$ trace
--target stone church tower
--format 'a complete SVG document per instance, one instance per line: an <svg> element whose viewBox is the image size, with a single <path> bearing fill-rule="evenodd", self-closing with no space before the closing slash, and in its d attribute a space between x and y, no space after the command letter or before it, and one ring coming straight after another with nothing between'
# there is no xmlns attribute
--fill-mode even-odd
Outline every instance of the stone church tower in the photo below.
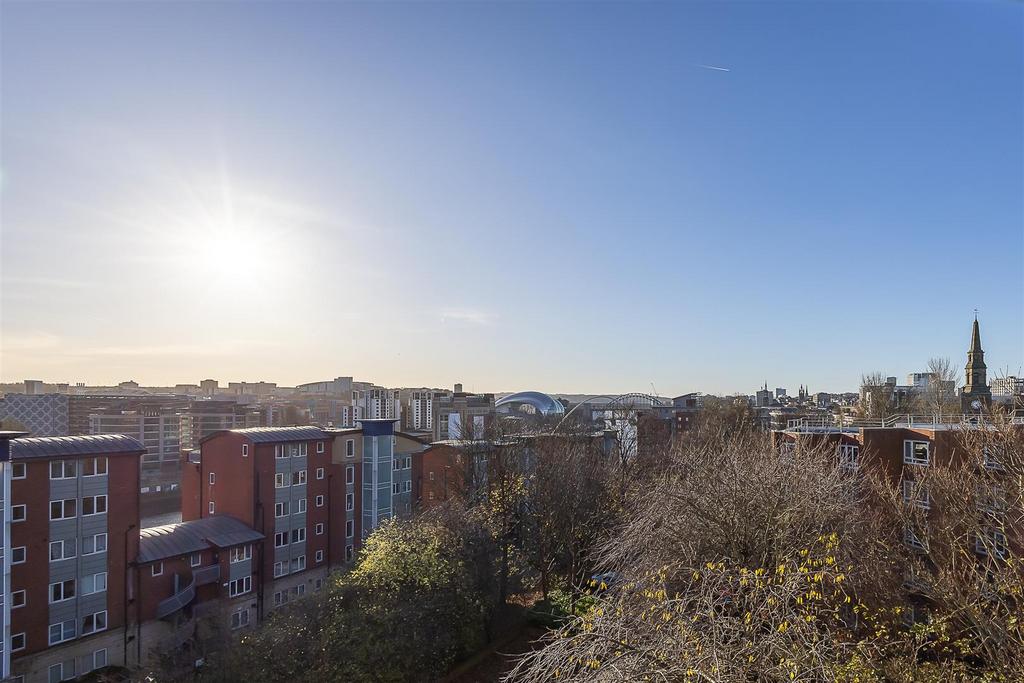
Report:
<svg viewBox="0 0 1024 683"><path fill-rule="evenodd" d="M984 361L984 352L981 346L979 325L976 314L973 326L971 344L968 354L968 359L965 369L965 384L961 392L961 408L966 413L976 413L979 409L977 402L986 409L990 408L992 400L991 390L987 382L987 367Z"/></svg>

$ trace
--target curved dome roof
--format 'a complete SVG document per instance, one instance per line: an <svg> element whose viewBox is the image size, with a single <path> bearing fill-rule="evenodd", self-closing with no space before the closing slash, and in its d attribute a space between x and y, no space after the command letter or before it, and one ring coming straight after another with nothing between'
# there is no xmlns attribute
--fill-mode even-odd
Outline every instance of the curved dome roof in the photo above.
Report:
<svg viewBox="0 0 1024 683"><path fill-rule="evenodd" d="M530 405L539 413L546 415L559 415L564 414L565 410L563 404L551 396L541 392L531 391L525 391L508 395L495 402L495 408L500 408L507 405L510 409L522 405Z"/></svg>

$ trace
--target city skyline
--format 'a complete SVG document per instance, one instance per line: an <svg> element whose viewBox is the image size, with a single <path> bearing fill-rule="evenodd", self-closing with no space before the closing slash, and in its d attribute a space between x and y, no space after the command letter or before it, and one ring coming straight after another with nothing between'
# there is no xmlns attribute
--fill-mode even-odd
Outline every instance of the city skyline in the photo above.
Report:
<svg viewBox="0 0 1024 683"><path fill-rule="evenodd" d="M159 386L214 378L295 384L351 374L388 386L465 386L467 390L596 393L610 391L749 393L761 384L835 392L856 390L862 372L901 376L922 370L930 357L948 357L961 372L974 308L980 313L990 375L1019 374L1024 359L1022 149L1024 58L1019 49L1019 8L1010 4L534 5L255 5L4 4L2 24L2 381L137 382Z"/></svg>

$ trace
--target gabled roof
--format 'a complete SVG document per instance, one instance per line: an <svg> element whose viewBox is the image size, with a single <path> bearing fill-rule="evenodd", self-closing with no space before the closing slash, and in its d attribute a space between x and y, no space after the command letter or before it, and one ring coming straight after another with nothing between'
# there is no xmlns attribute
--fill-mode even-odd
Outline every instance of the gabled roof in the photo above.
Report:
<svg viewBox="0 0 1024 683"><path fill-rule="evenodd" d="M227 432L244 436L254 443L280 443L294 441L325 439L329 437L328 433L318 427L310 426L297 426L293 427L264 427L227 430L213 433L200 440L201 443Z"/></svg>
<svg viewBox="0 0 1024 683"><path fill-rule="evenodd" d="M146 452L145 446L135 438L121 434L100 434L96 435L66 436L62 437L35 437L14 439L10 442L12 459L47 459L57 457L68 457L98 455L129 454L138 455Z"/></svg>
<svg viewBox="0 0 1024 683"><path fill-rule="evenodd" d="M138 561L143 564L186 555L211 548L226 548L261 540L264 536L236 518L225 515L216 515L196 520L142 529L140 533L140 547Z"/></svg>

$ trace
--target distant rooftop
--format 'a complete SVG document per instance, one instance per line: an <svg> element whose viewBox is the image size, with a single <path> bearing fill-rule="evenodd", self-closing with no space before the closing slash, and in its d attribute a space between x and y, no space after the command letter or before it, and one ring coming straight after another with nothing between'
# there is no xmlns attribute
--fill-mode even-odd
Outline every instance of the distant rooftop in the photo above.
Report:
<svg viewBox="0 0 1024 683"><path fill-rule="evenodd" d="M19 438L11 441L11 453L13 459L25 459L120 454L141 454L146 452L145 446L135 438L120 434L101 434L76 436Z"/></svg>
<svg viewBox="0 0 1024 683"><path fill-rule="evenodd" d="M327 439L330 435L321 428L312 426L295 426L293 427L262 427L227 430L231 433L243 435L255 443L280 443L284 442L323 439ZM217 432L201 439L201 443L206 441L224 432Z"/></svg>

